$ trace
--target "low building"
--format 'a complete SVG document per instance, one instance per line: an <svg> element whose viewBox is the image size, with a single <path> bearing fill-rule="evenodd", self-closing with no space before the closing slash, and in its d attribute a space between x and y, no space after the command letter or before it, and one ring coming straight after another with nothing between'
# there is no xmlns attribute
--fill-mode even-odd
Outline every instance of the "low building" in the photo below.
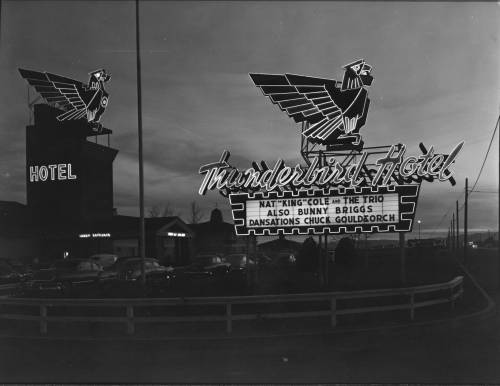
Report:
<svg viewBox="0 0 500 386"><path fill-rule="evenodd" d="M302 245L302 243L287 239L281 233L277 239L262 243L258 245L258 250L266 255L270 257L276 256L281 253L288 253L298 255Z"/></svg>
<svg viewBox="0 0 500 386"><path fill-rule="evenodd" d="M254 236L237 236L235 232L234 224L223 221L222 213L218 208L214 208L211 213L210 220L206 222L188 225L194 231L193 248L194 255L209 254L217 254L222 256L235 253L252 254L256 253L256 244Z"/></svg>

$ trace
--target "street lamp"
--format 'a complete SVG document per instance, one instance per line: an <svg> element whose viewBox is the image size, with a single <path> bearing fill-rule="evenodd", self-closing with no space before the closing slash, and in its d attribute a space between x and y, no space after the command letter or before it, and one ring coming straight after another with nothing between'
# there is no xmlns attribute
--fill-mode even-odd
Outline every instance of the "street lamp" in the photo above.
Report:
<svg viewBox="0 0 500 386"><path fill-rule="evenodd" d="M419 238L419 243L420 245L421 233L421 220L419 220L417 221L418 225L418 229L419 233L418 240Z"/></svg>

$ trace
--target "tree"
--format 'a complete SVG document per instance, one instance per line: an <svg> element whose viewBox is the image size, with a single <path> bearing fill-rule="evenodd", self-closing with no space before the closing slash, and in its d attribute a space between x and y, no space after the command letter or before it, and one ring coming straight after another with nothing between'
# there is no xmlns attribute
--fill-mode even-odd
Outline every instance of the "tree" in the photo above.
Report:
<svg viewBox="0 0 500 386"><path fill-rule="evenodd" d="M318 269L319 255L319 250L318 246L315 241L312 237L308 237L303 243L300 249L297 260L297 270L304 272L314 272Z"/></svg>
<svg viewBox="0 0 500 386"><path fill-rule="evenodd" d="M158 206L156 205L155 205L151 207L148 212L150 218L155 218L160 216L160 210Z"/></svg>
<svg viewBox="0 0 500 386"><path fill-rule="evenodd" d="M192 201L190 205L190 209L191 221L192 224L196 224L200 222L200 220L204 217L204 213L203 212L196 202L197 201Z"/></svg>
<svg viewBox="0 0 500 386"><path fill-rule="evenodd" d="M174 208L170 201L167 201L163 208L157 205L152 206L149 210L148 213L150 218L164 217L179 216L179 215Z"/></svg>
<svg viewBox="0 0 500 386"><path fill-rule="evenodd" d="M162 216L165 217L176 216L177 214L169 200L167 201L164 207L162 212Z"/></svg>
<svg viewBox="0 0 500 386"><path fill-rule="evenodd" d="M354 242L351 238L347 237L343 237L338 243L335 252L335 263L337 264L351 267L355 265L356 261L356 251Z"/></svg>

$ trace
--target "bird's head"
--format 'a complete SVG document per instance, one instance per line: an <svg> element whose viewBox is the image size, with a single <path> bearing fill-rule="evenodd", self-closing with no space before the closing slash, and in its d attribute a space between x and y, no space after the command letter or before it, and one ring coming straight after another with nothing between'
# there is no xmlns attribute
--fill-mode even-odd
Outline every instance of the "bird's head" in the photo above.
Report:
<svg viewBox="0 0 500 386"><path fill-rule="evenodd" d="M105 82L109 81L109 80L111 76L103 69L99 69L99 70L94 71L89 74L90 75L89 84L90 88L95 89L99 88L99 85L104 83Z"/></svg>
<svg viewBox="0 0 500 386"><path fill-rule="evenodd" d="M360 88L364 86L371 86L374 77L370 74L372 67L367 64L363 59L361 59L344 66L345 71L344 76L342 83L341 90L344 91L344 90Z"/></svg>

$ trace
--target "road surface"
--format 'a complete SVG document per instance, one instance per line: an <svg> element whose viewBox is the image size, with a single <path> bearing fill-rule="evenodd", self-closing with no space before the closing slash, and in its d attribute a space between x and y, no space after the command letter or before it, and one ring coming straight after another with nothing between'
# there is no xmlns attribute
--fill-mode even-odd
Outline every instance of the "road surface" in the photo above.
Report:
<svg viewBox="0 0 500 386"><path fill-rule="evenodd" d="M126 340L91 340L75 341L39 339L0 338L0 382L66 382L163 383L237 383L241 382L260 383L337 382L414 383L500 383L500 316L497 312L485 320L480 320L403 328L318 335L265 338L248 338L213 340L136 341Z"/></svg>

